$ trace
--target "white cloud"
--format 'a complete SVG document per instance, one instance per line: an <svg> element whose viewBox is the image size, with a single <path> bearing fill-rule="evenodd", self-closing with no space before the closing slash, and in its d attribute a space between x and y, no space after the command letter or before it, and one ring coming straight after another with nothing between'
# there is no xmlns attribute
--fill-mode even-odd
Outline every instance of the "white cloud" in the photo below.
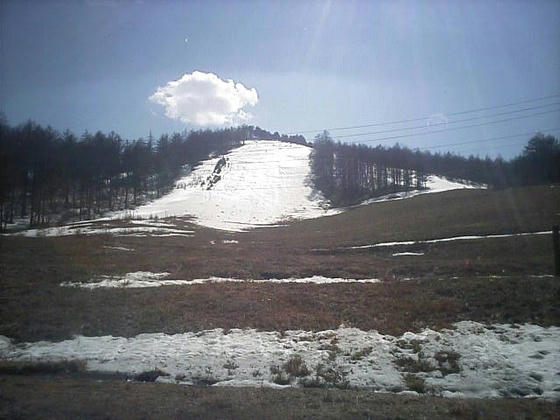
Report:
<svg viewBox="0 0 560 420"><path fill-rule="evenodd" d="M257 104L258 98L256 88L248 89L242 83L237 83L230 79L222 80L215 74L196 71L185 74L177 80L168 82L165 86L159 88L149 97L150 101L164 106L166 116L183 122L201 126L211 125L234 124L249 119L250 115L242 109L246 106L253 106Z"/></svg>

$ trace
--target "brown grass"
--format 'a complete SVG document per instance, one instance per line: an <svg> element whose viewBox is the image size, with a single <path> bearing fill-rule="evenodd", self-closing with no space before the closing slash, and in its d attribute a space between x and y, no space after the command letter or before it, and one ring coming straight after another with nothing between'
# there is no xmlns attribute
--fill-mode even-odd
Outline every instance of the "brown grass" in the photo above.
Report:
<svg viewBox="0 0 560 420"><path fill-rule="evenodd" d="M499 191L456 191L356 208L337 216L294 223L284 228L267 228L244 233L227 233L197 227L194 238L140 238L103 235L54 238L0 237L0 334L24 341L60 340L76 334L130 336L145 332L175 333L213 328L254 328L279 331L290 329L323 330L344 325L396 335L426 327L441 328L461 320L512 323L529 322L545 326L560 325L560 282L551 278L533 278L529 275L552 273L551 240L547 237L520 237L358 251L331 250L342 246L465 235L549 230L553 224L560 224L560 188L536 187ZM427 418L524 417L551 418L559 407L543 402L520 400L462 400L373 394L369 392L313 389L291 390L189 388L153 383L94 382L91 377L72 378L64 369L54 372L56 378L42 375L31 376L0 375L0 418L106 417L173 418L289 417L416 417L419 412ZM189 279L212 276L259 278L320 275L336 277L383 278L382 284L313 285L309 284L220 284L120 290L85 290L58 287L62 281L87 281L99 274L120 274L139 270L171 273L170 278ZM439 354L437 364L453 373L458 368L454 354ZM392 257L393 251L420 251L426 254L420 257ZM344 388L345 379L324 368L321 372ZM107 249L102 246L122 246L135 249L134 253ZM424 389L416 376L411 376L409 388ZM237 239L240 244L223 244L223 239ZM200 378L200 384L212 384L212 378ZM314 252L312 248L330 248L331 252ZM336 357L336 343L332 343L332 357ZM490 275L510 276L496 279Z"/></svg>
<svg viewBox="0 0 560 420"><path fill-rule="evenodd" d="M177 333L215 328L255 328L263 330L286 330L290 329L321 330L336 328L342 323L366 330L375 329L383 333L397 335L410 330L417 331L426 327L441 328L461 320L513 323L531 322L541 325L559 325L560 311L556 303L560 287L559 281L550 278L538 279L522 278L494 279L482 278L444 279L431 279L375 284L335 284L326 286L309 284L241 284L233 283L164 287L152 289L88 290L37 285L32 288L11 288L4 295L0 311L0 334L25 341L66 339L75 334L94 336L100 335L131 336L145 332Z"/></svg>
<svg viewBox="0 0 560 420"><path fill-rule="evenodd" d="M338 419L343 418L422 418L439 419L508 418L515 419L536 418L557 419L558 405L549 402L521 399L484 400L478 399L447 399L425 395L419 396L408 396L374 393L367 391L310 388L279 390L247 388L212 388L188 387L156 383L128 383L116 380L101 381L63 377L53 378L37 376L16 376L2 375L0 379L0 418L156 418L161 419L174 418L221 418L267 418L271 419L304 418Z"/></svg>

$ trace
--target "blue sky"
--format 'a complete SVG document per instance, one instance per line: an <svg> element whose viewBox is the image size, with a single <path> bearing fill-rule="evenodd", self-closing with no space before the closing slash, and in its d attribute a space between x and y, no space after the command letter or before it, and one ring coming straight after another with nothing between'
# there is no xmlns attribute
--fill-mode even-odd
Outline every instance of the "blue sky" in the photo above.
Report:
<svg viewBox="0 0 560 420"><path fill-rule="evenodd" d="M116 131L126 138L146 137L151 129L154 135L199 127L193 121L210 121L193 117L194 107L217 105L213 98L182 102L177 111L184 119L169 118L165 102L172 95L183 94L194 85L185 83L183 90L169 88L169 83L195 71L215 74L219 80L241 83L245 93L254 89L259 98L236 102L238 91L222 83L239 109L252 116L245 122L284 133L310 130L308 139L322 128L360 125L430 116L442 125L428 129L390 132L416 135L380 141L387 145L396 141L414 147L461 143L467 144L443 147L460 153L510 157L521 151L525 136L478 143L468 142L560 127L560 97L459 116L448 115L457 112L560 94L560 1L374 1L315 2L297 1L157 2L139 1L0 1L0 109L13 125L29 119L62 130L67 128L79 134L86 130ZM454 120L487 115L472 123L483 123L544 112L548 114L465 129L435 132L462 125ZM415 123L330 132L333 136L389 130L419 125ZM383 133L340 139L378 144L376 139L389 136ZM492 115L531 107L541 108L499 116ZM218 87L207 80L203 93ZM161 88L160 102L149 99ZM240 123L237 113L225 123ZM229 100L220 109L232 104Z"/></svg>

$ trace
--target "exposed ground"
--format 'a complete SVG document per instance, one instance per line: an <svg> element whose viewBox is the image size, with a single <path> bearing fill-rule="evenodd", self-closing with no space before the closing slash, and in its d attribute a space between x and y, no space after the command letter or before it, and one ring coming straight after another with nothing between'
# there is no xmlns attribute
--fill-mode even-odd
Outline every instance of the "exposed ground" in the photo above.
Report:
<svg viewBox="0 0 560 420"><path fill-rule="evenodd" d="M560 186L498 191L456 191L355 208L336 216L298 222L282 228L270 228L235 234L194 227L194 237L141 238L101 235L46 238L0 237L0 334L22 341L60 340L76 334L132 336L142 332L181 332L217 328L255 328L263 330L307 329L316 331L346 325L394 335L429 327L438 329L464 319L492 323L532 323L544 326L560 325L560 281L550 277L535 277L553 273L550 235L488 239L358 250L340 250L345 246L468 235L543 231L560 222ZM373 394L362 391L209 389L173 387L162 384L123 383L116 380L100 383L81 378L5 375L1 377L3 408L7 416L47 416L51 413L82 413L86 418L113 411L120 418L128 407L139 407L135 413L159 413L163 416L189 416L243 417L252 412L267 418L278 414L296 416L415 417L420 410L428 417L500 417L500 413L552 418L559 411L557 405L531 401L475 401ZM170 272L170 278L190 279L214 276L246 278L278 278L319 274L327 276L383 279L380 284L321 285L299 284L215 284L120 290L89 290L57 287L62 281L88 281L100 274L120 274L137 271ZM392 256L402 251L424 252L422 256ZM120 390L127 390L123 399L114 398ZM23 398L22 387L34 390ZM86 397L95 402L86 407ZM125 251L109 247L120 247L134 250Z"/></svg>

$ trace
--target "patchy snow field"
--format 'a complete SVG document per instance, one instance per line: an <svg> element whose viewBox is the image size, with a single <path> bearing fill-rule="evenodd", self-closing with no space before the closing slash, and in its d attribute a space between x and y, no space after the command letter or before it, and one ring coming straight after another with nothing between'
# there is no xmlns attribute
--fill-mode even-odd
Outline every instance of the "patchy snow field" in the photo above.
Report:
<svg viewBox="0 0 560 420"><path fill-rule="evenodd" d="M298 386L307 385L369 388L376 391L389 392L423 391L448 397L525 397L558 400L560 396L560 327L545 328L532 325L485 325L469 321L456 323L453 329L438 332L427 329L418 334L406 333L399 337L351 328L313 332L306 331L262 332L251 329L214 330L172 335L157 333L142 334L129 338L107 336L97 337L76 336L70 340L54 343L45 341L15 344L9 338L0 336L0 359L14 361L33 361L84 360L89 370L135 374L156 369L166 372L157 379L166 382L190 384L210 384L232 386Z"/></svg>
<svg viewBox="0 0 560 420"><path fill-rule="evenodd" d="M320 276L315 276L304 278L264 279L239 279L233 278L211 277L202 279L184 280L161 280L169 275L169 273L155 273L139 271L137 272L128 273L123 276L101 276L91 282L64 282L60 284L63 287L75 287L91 289L100 288L135 288L156 287L170 285L198 285L208 283L221 283L226 282L245 283L305 283L322 284L345 283L379 283L380 279L357 279L331 278Z"/></svg>

